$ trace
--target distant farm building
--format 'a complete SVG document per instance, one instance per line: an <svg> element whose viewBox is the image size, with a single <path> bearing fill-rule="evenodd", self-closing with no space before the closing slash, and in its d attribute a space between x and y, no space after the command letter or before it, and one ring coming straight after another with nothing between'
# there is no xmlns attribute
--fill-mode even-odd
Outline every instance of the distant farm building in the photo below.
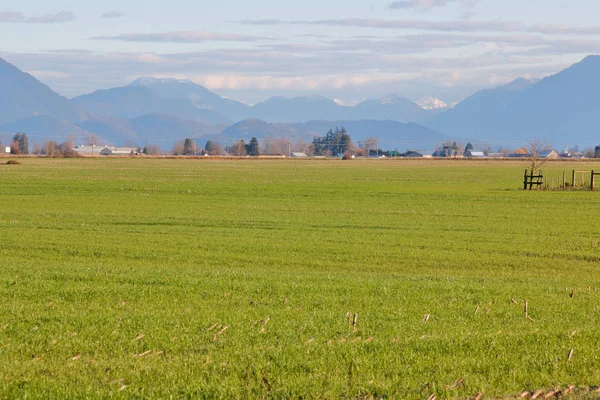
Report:
<svg viewBox="0 0 600 400"><path fill-rule="evenodd" d="M107 156L121 156L138 155L139 153L138 149L136 148L124 147L110 147L106 146L100 151L100 155Z"/></svg>
<svg viewBox="0 0 600 400"><path fill-rule="evenodd" d="M482 158L486 157L485 153L482 151L470 150L466 150L464 153L464 157L469 158Z"/></svg>
<svg viewBox="0 0 600 400"><path fill-rule="evenodd" d="M557 159L560 157L558 153L554 150L550 150L540 153L540 158L547 159Z"/></svg>
<svg viewBox="0 0 600 400"><path fill-rule="evenodd" d="M290 157L295 158L307 158L308 156L307 154L300 152L294 152L290 154Z"/></svg>
<svg viewBox="0 0 600 400"><path fill-rule="evenodd" d="M407 158L422 158L425 156L421 153L416 151L409 151L405 153L404 157Z"/></svg>
<svg viewBox="0 0 600 400"><path fill-rule="evenodd" d="M550 150L539 153L539 157L541 159L559 159L560 155L554 150ZM513 153L508 155L508 157L513 158L527 158L531 157L531 154L525 153Z"/></svg>
<svg viewBox="0 0 600 400"><path fill-rule="evenodd" d="M81 155L86 156L98 155L99 153L99 149L97 146L85 145L77 145L79 146L75 146L72 150L76 152Z"/></svg>

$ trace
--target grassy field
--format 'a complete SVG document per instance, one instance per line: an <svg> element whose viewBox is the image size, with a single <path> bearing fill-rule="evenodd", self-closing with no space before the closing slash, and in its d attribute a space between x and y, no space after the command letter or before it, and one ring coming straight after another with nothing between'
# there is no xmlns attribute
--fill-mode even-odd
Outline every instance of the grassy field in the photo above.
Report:
<svg viewBox="0 0 600 400"><path fill-rule="evenodd" d="M434 394L439 398L470 398L481 392L488 398L513 398L525 390L563 388L572 383L581 389L600 384L600 192L526 192L519 190L524 166L518 163L484 162L328 161L213 161L114 159L52 160L24 158L18 166L0 165L0 398L298 398L311 399L382 398L425 399ZM554 164L545 168L548 173L574 169L570 164ZM577 169L593 169L593 165L577 164Z"/></svg>

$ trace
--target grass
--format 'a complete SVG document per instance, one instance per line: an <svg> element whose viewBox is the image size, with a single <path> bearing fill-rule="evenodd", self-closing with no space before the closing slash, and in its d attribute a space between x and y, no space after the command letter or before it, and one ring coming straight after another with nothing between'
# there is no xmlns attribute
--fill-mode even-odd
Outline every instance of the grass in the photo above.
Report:
<svg viewBox="0 0 600 400"><path fill-rule="evenodd" d="M517 163L485 162L317 161L212 161L113 159L55 160L23 159L18 166L0 165L0 398L379 398L469 398L480 392L490 398L513 397L523 392L570 386L585 388L600 384L600 337L597 330L600 311L600 239L597 221L600 196L591 192L526 192L519 190L523 167ZM569 164L550 164L547 173L573 169ZM576 169L593 169L593 165L578 164ZM524 300L528 301L529 320L525 318Z"/></svg>

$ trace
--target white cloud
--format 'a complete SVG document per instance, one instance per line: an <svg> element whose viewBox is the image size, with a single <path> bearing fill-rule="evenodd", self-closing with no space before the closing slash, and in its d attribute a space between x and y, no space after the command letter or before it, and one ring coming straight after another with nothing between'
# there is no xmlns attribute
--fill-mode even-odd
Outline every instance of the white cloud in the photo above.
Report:
<svg viewBox="0 0 600 400"><path fill-rule="evenodd" d="M163 57L162 57L155 54L144 53L137 56L137 60L143 63L154 64L158 64L166 62L169 60Z"/></svg>
<svg viewBox="0 0 600 400"><path fill-rule="evenodd" d="M428 11L434 8L440 7L444 7L452 3L459 3L461 7L472 7L480 0L398 0L390 3L388 7L392 9L417 9L423 11Z"/></svg>
<svg viewBox="0 0 600 400"><path fill-rule="evenodd" d="M182 43L197 43L218 41L229 42L246 42L257 41L264 38L239 34L207 32L201 31L180 31L178 32L144 33L138 33L122 34L114 36L108 36L92 37L91 40L112 40L130 42L159 42Z"/></svg>
<svg viewBox="0 0 600 400"><path fill-rule="evenodd" d="M69 22L75 20L75 16L72 12L68 11L61 11L54 14L47 14L39 16L32 16L28 17L21 13L17 12L0 12L0 23L54 23Z"/></svg>
<svg viewBox="0 0 600 400"><path fill-rule="evenodd" d="M419 30L469 32L512 32L524 30L525 26L520 21L504 21L500 20L486 21L476 21L472 20L458 21L457 20L447 21L412 20L402 19L379 19L357 18L343 18L341 19L313 20L299 20L295 21L273 20L243 20L238 22L242 24L249 25L311 25L341 27L353 27L398 30Z"/></svg>
<svg viewBox="0 0 600 400"><path fill-rule="evenodd" d="M108 19L112 19L119 18L125 15L124 13L113 10L113 11L108 12L103 14L102 17L103 18Z"/></svg>

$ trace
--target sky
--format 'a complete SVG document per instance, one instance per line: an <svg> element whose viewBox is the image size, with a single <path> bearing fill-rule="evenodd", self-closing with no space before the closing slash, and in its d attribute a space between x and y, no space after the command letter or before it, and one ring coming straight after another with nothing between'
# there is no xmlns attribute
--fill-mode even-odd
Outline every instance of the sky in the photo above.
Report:
<svg viewBox="0 0 600 400"><path fill-rule="evenodd" d="M102 0L2 0L0 7L0 57L33 75L64 96L72 97L101 89L125 85L141 76L150 76L189 79L224 96L254 104L275 95L292 96L319 94L349 104L394 93L416 100L426 96L436 97L448 103L456 102L478 90L508 83L517 78L541 78L556 73L590 54L600 54L600 1L596 0L269 0L222 0L218 2L205 0Z"/></svg>

